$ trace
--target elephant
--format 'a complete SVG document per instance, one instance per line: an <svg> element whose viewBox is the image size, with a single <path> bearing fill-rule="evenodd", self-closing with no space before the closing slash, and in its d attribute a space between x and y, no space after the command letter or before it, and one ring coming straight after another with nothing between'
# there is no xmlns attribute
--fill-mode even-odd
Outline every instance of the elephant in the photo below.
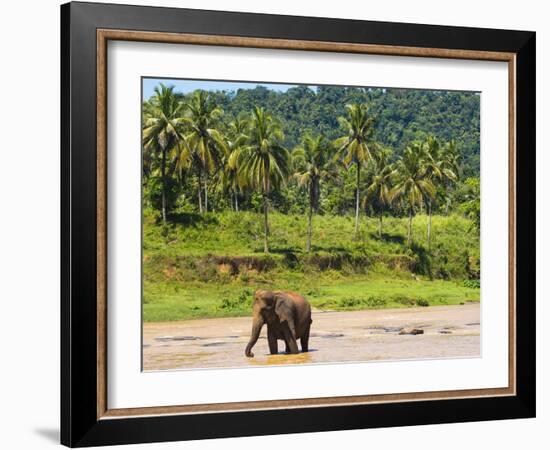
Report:
<svg viewBox="0 0 550 450"><path fill-rule="evenodd" d="M278 339L284 340L286 344L286 352L293 354L299 353L296 339L300 339L302 351L307 353L311 322L312 324L310 303L298 293L287 291L259 290L255 292L253 304L253 325L250 339L245 350L245 356L250 357L255 357L251 350L258 340L263 324L267 324L268 343L270 354L278 354Z"/></svg>

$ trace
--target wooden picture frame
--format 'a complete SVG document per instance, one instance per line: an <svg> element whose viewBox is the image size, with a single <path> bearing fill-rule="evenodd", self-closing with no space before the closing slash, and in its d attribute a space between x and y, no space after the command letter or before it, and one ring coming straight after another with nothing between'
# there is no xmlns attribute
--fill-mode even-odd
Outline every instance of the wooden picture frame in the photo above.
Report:
<svg viewBox="0 0 550 450"><path fill-rule="evenodd" d="M61 306L61 442L69 446L84 446L302 432L530 417L535 414L535 33L528 32L237 13L85 3L69 3L61 7L61 119L61 189L62 216L61 243ZM220 403L197 406L183 405L127 409L109 409L106 400L106 343L108 338L106 322L107 226L106 218L107 130L106 104L107 44L108 40L116 40L334 52L506 61L509 68L509 240L509 386L504 388L253 402Z"/></svg>

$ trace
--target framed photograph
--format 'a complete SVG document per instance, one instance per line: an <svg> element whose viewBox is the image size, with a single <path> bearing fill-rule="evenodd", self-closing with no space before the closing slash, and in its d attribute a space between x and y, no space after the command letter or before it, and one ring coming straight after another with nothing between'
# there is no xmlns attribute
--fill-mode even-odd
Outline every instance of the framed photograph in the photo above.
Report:
<svg viewBox="0 0 550 450"><path fill-rule="evenodd" d="M61 442L70 447L535 417L535 33L531 32L71 2L61 7L62 221Z"/></svg>

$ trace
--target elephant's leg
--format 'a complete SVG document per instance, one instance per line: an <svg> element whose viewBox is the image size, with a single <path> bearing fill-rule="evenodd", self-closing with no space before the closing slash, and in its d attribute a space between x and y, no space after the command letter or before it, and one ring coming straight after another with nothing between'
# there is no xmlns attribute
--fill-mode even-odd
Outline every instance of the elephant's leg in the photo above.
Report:
<svg viewBox="0 0 550 450"><path fill-rule="evenodd" d="M277 354L278 352L278 346L277 339L274 332L271 327L268 326L268 342L270 353L271 354Z"/></svg>
<svg viewBox="0 0 550 450"><path fill-rule="evenodd" d="M303 352L308 352L308 345L310 330L311 323L309 324L308 324L304 333L302 337L301 338L301 347Z"/></svg>
<svg viewBox="0 0 550 450"><path fill-rule="evenodd" d="M286 330L285 331L285 341L287 345L288 351L288 353L295 354L299 353L299 350L297 345L295 328L293 323L291 322L287 322L288 326Z"/></svg>

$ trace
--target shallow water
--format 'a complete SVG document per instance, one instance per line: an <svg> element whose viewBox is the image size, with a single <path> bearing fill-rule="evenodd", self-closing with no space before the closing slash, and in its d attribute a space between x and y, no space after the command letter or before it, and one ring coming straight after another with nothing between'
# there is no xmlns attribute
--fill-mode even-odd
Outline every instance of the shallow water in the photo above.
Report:
<svg viewBox="0 0 550 450"><path fill-rule="evenodd" d="M480 355L480 308L478 302L464 305L421 308L343 312L313 312L313 321L308 352L295 355L284 354L285 343L279 340L279 354L270 356L267 343L265 325L254 350L255 358L247 358L244 354L252 323L251 317L189 320L177 322L145 323L143 329L143 369L147 371L154 370L281 365L345 362L355 362L422 358L475 357ZM420 328L425 334L413 335L398 335L401 328Z"/></svg>

